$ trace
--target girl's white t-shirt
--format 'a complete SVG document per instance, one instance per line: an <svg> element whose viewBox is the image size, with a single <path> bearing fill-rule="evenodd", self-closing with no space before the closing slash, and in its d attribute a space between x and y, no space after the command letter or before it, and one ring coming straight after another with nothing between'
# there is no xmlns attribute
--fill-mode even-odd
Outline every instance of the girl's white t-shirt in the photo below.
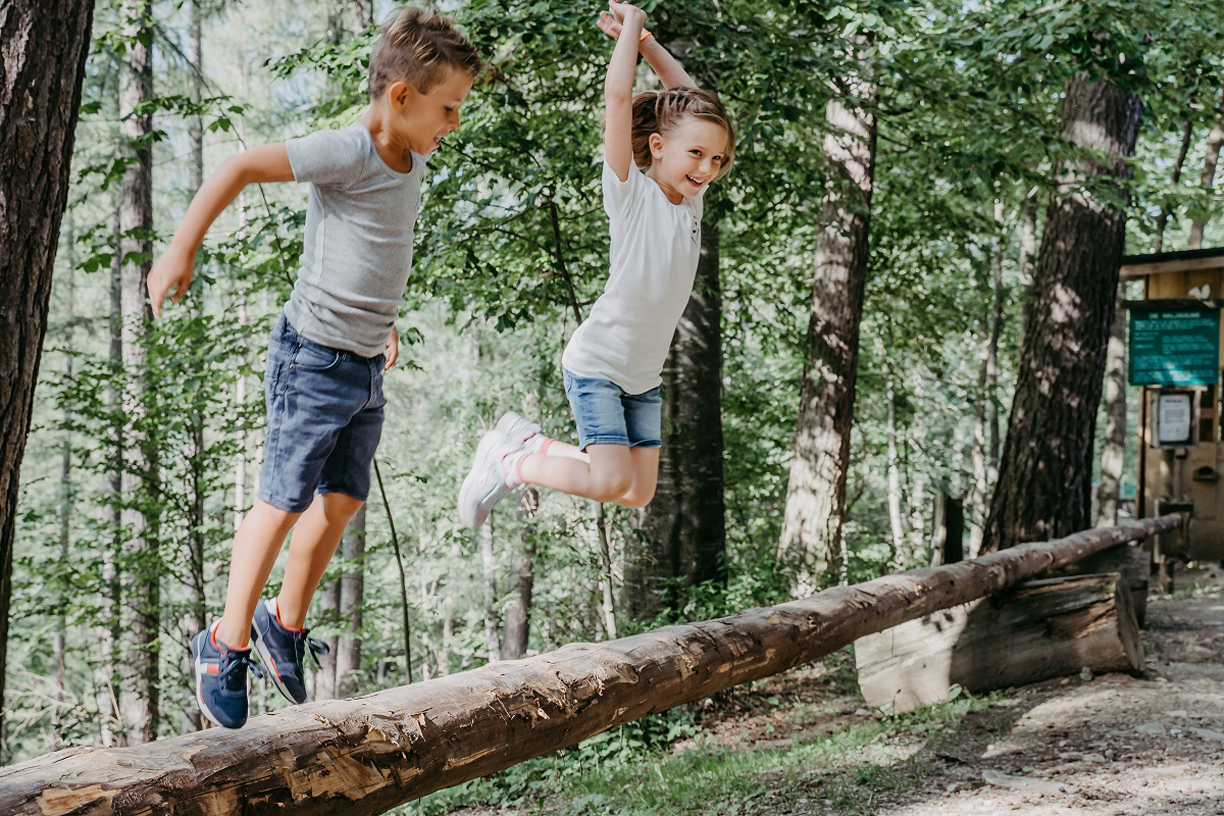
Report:
<svg viewBox="0 0 1224 816"><path fill-rule="evenodd" d="M685 198L680 204L672 204L655 182L631 164L627 180L622 182L605 160L602 175L604 206L610 221L610 274L604 292L570 339L561 362L572 375L609 379L631 395L645 393L661 384L660 376L674 333L692 292L700 251L704 188L698 196Z"/></svg>

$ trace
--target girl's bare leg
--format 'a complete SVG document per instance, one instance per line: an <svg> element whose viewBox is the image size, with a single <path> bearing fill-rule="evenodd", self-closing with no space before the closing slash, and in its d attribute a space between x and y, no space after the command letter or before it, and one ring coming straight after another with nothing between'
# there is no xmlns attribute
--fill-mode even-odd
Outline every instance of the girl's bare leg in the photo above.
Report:
<svg viewBox="0 0 1224 816"><path fill-rule="evenodd" d="M546 487L601 502L616 502L630 489L633 480L630 449L627 445L605 444L590 444L587 450L588 462L559 452L553 456L553 448L564 443L554 443L549 448L548 455L531 454L524 457L519 466L519 475L524 482ZM572 446L565 447L578 451Z"/></svg>

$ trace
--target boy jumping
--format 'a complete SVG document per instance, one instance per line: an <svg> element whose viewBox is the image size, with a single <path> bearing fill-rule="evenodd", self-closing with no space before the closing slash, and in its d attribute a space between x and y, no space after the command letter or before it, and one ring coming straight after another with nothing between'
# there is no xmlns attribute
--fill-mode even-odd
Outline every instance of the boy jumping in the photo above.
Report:
<svg viewBox="0 0 1224 816"><path fill-rule="evenodd" d="M432 11L401 7L389 17L370 57L370 107L360 121L348 127L256 148L226 160L197 192L167 251L153 266L147 282L153 310L158 317L168 292L177 303L192 280L194 257L209 226L248 184L293 181L309 184L304 249L294 290L270 339L265 376L267 432L259 498L235 534L224 615L192 640L198 703L210 722L239 729L248 719L247 668L263 674L251 659L251 642L280 692L295 703L305 700L303 662L306 648L320 655L327 649L304 628L309 603L347 525L369 494L371 464L384 419L383 372L398 359L396 317L411 268L414 225L419 209L425 159L459 124L458 113L482 64L474 47L448 19ZM280 596L258 602L289 528L294 528Z"/></svg>

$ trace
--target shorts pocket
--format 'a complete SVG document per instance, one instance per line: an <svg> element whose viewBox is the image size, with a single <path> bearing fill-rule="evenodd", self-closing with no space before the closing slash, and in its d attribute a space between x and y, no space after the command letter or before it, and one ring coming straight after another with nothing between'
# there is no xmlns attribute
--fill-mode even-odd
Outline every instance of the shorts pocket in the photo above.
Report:
<svg viewBox="0 0 1224 816"><path fill-rule="evenodd" d="M313 371L320 371L329 369L335 366L340 358L340 352L312 343L300 345L291 363L292 367Z"/></svg>

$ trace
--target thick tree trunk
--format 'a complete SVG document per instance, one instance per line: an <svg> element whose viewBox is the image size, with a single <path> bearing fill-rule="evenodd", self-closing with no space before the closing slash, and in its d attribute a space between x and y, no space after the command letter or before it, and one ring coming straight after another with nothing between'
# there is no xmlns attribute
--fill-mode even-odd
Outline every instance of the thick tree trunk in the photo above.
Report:
<svg viewBox="0 0 1224 816"><path fill-rule="evenodd" d="M1127 438L1126 338L1127 328L1127 315L1122 305L1125 300L1125 283L1119 283L1114 316L1111 327L1106 358L1104 397L1106 409L1106 422L1098 488L1096 526L1107 526L1117 523L1120 485L1123 473Z"/></svg>
<svg viewBox="0 0 1224 816"><path fill-rule="evenodd" d="M25 448L46 325L53 267L70 179L70 165L92 22L93 2L63 2L59 0L7 0L0 8L0 161L0 445L0 762L7 760L6 722L3 718L12 568L20 467Z"/></svg>
<svg viewBox="0 0 1224 816"><path fill-rule="evenodd" d="M636 621L650 618L662 608L676 608L675 590L709 581L725 582L725 498L723 466L721 308L719 228L716 216L708 220L702 231L700 257L693 291L679 325L663 372L664 407L663 439L656 496L643 512L644 537L629 536L626 541L623 605L626 616ZM708 211L716 209L714 200L708 200Z"/></svg>
<svg viewBox="0 0 1224 816"><path fill-rule="evenodd" d="M865 635L1000 591L1036 574L1178 525L1181 517L1173 515L1106 530L1094 530L1054 542L1025 545L958 564L891 575L858 585L830 589L801 601L750 610L716 620L670 627L606 643L572 645L528 660L492 664L462 674L345 701L305 704L252 720L241 730L212 729L129 749L64 751L0 770L0 812L49 816L124 816L156 810L187 816L240 812L246 814L376 814L429 793L577 743L610 728L823 657Z"/></svg>
<svg viewBox="0 0 1224 816"><path fill-rule="evenodd" d="M1100 400L1106 346L1113 317L1126 214L1084 188L1085 183L1114 185L1118 193L1126 196L1126 158L1133 154L1140 115L1139 98L1103 82L1092 82L1082 73L1069 78L1063 112L1063 136L1080 148L1091 149L1111 158L1104 166L1088 156L1064 167L1057 192L1050 201L1038 264L1032 328L1026 335L1000 472L987 524L985 547L995 549L1071 533L1088 527L1096 413Z"/></svg>
<svg viewBox="0 0 1224 816"><path fill-rule="evenodd" d="M803 380L779 551L779 563L791 574L792 591L798 598L837 580L840 573L843 523L859 346L859 334L868 255L868 235L876 140L875 116L862 108L846 108L836 98L827 104L826 115L831 131L825 138L828 168L813 275ZM858 79L849 83L859 99L874 98L875 88Z"/></svg>
<svg viewBox="0 0 1224 816"><path fill-rule="evenodd" d="M1216 120L1206 142L1204 163L1200 179L1201 185L1210 197L1213 193L1216 170L1221 150L1224 145L1224 94L1222 94L1216 109ZM1206 217L1197 216L1192 218L1188 249L1202 249L1203 234L1206 223Z"/></svg>

